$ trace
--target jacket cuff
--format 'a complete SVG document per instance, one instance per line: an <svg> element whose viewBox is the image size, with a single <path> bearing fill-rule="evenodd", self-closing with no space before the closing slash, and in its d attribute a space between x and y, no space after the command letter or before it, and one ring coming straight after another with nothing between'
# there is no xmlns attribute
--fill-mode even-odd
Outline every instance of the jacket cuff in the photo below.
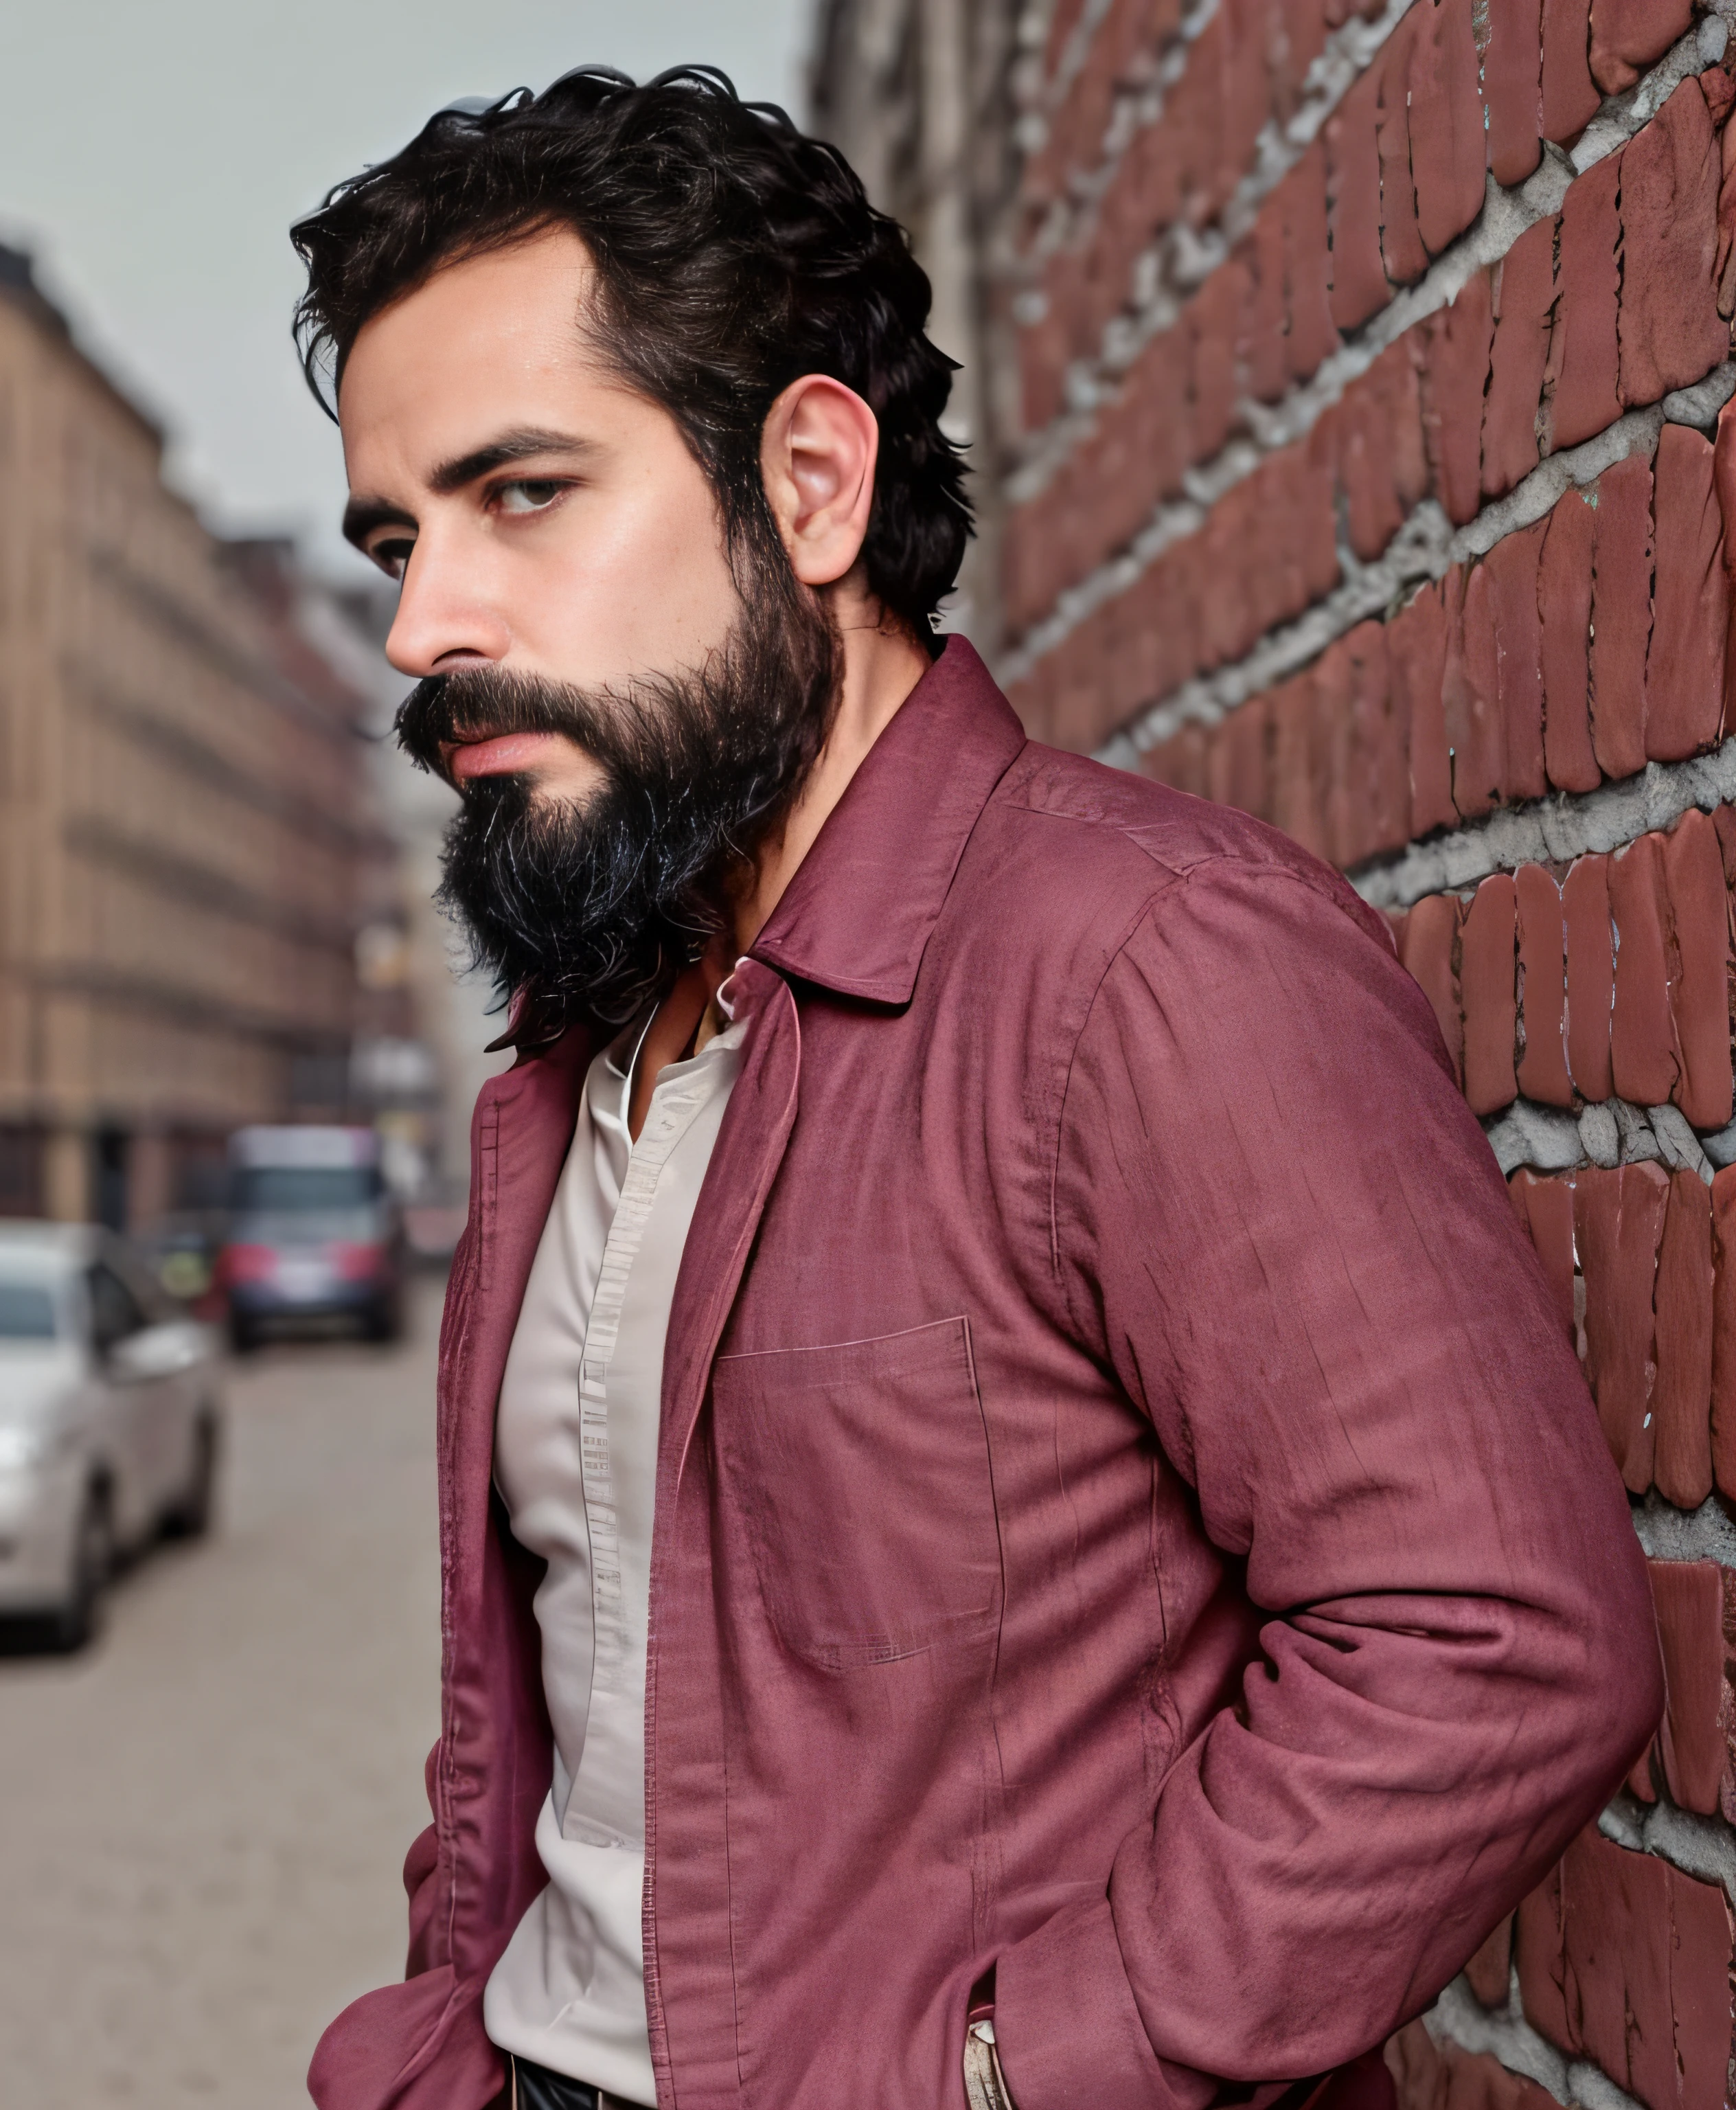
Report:
<svg viewBox="0 0 1736 2110"><path fill-rule="evenodd" d="M997 1959L994 2019L997 2049L1015 2110L1203 2110L1219 2086L1214 2077L1160 2058L1151 2045L1127 1977L1107 1897L1097 1897L1065 1908Z"/></svg>

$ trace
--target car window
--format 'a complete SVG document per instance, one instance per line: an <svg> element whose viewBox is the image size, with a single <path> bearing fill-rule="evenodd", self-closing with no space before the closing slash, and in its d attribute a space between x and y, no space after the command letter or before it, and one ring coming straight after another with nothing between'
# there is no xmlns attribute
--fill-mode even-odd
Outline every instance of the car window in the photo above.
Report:
<svg viewBox="0 0 1736 2110"><path fill-rule="evenodd" d="M377 1167L251 1166L241 1169L237 1176L233 1198L236 1209L246 1214L271 1214L298 1211L332 1211L364 1207L376 1199L382 1188Z"/></svg>
<svg viewBox="0 0 1736 2110"><path fill-rule="evenodd" d="M98 1350L106 1352L144 1327L147 1321L138 1299L120 1277L107 1265L98 1262L89 1270L88 1277L92 1310L93 1338Z"/></svg>
<svg viewBox="0 0 1736 2110"><path fill-rule="evenodd" d="M55 1338L56 1330L54 1301L50 1289L45 1284L0 1280L0 1341L45 1341Z"/></svg>

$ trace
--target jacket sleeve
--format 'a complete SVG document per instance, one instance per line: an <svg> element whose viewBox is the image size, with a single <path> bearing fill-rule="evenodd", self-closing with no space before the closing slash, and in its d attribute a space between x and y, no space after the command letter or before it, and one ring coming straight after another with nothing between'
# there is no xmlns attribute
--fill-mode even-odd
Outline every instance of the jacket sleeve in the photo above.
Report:
<svg viewBox="0 0 1736 2110"><path fill-rule="evenodd" d="M1579 1367L1485 1141L1454 1084L1430 1007L1362 908L1329 874L1226 858L1199 867L1160 892L1111 962L1075 1048L1061 1119L1055 1187L1054 1250L1076 1325L1153 1423L1164 1460L1193 1487L1205 1534L1238 1563L1264 1628L1237 1700L1210 1719L1166 1775L1151 1820L1121 1843L1105 1897L1068 1907L999 1959L996 2024L1008 2082L1019 2110L1205 2103L1222 2090L1321 2074L1377 2043L1426 2005L1614 1789L1660 1714L1661 1676L1643 1557Z"/></svg>

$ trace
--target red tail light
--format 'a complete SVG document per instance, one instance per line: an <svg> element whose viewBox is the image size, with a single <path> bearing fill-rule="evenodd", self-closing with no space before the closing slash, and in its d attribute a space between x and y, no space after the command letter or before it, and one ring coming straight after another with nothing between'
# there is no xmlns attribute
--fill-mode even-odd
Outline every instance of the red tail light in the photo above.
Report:
<svg viewBox="0 0 1736 2110"><path fill-rule="evenodd" d="M376 1243L333 1242L327 1250L335 1272L343 1279L353 1281L369 1280L380 1272L384 1249Z"/></svg>
<svg viewBox="0 0 1736 2110"><path fill-rule="evenodd" d="M219 1278L224 1284L259 1284L274 1279L277 1267L277 1254L272 1247L255 1243L231 1243L222 1249L219 1263Z"/></svg>

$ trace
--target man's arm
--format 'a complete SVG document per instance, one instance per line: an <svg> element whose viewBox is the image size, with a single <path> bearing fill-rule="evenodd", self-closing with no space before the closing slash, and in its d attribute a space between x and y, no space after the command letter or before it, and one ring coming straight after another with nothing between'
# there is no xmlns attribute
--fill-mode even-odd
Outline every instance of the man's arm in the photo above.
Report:
<svg viewBox="0 0 1736 2110"><path fill-rule="evenodd" d="M1227 859L1199 867L1160 894L1108 971L1076 1049L1063 1116L1056 1191L1056 1246L1076 1323L1153 1422L1168 1462L1192 1484L1209 1538L1245 1564L1248 1594L1270 1617L1238 1704L1213 1718L1165 1779L1152 1819L1123 1841L1105 1899L1069 1908L998 1960L995 2035L1019 2110L1205 2103L1224 2079L1255 2083L1318 2074L1368 2049L1428 2002L1616 1785L1661 1710L1661 1678L1642 1555L1581 1375L1479 1128L1453 1085L1426 999L1322 877Z"/></svg>

